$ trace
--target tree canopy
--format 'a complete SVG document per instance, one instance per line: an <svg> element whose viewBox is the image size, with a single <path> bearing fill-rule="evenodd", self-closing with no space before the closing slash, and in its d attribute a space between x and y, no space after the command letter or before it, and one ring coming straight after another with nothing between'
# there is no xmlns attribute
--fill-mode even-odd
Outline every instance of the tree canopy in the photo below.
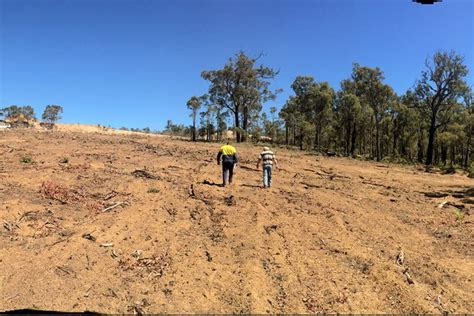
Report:
<svg viewBox="0 0 474 316"><path fill-rule="evenodd" d="M223 69L204 71L201 74L202 78L210 82L210 86L208 92L210 101L218 107L220 111L229 111L233 116L237 142L245 141L249 129L250 121L254 115L260 113L262 107L262 103L274 99L278 90L273 91L269 89L270 83L270 79L274 78L279 72L263 65L257 66L257 62L261 56L254 58L250 58L241 51L234 58L230 58L228 62L224 65Z"/></svg>
<svg viewBox="0 0 474 316"><path fill-rule="evenodd" d="M205 102L198 102L198 97L190 98L188 106L193 112L193 127L198 109L204 109L199 114L201 121L200 135L208 140L213 139L212 134L223 132L228 125L228 118L231 118L237 141L245 141L248 135L255 141L262 139L298 147L305 150L313 150L323 153L338 153L343 155L368 159L413 162L432 164L469 167L472 163L472 135L474 131L474 113L472 90L465 81L468 71L462 57L453 52L437 52L425 62L425 68L416 84L401 95L397 95L391 86L386 83L383 71L378 67L368 67L354 62L351 75L341 81L339 89L335 90L327 81L317 81L311 76L296 76L291 85L292 93L287 100L279 100L281 107L278 112L275 102L278 90L270 90L271 81L279 72L257 63L261 57L251 58L240 51L219 70L203 71L200 76L209 82L208 94ZM265 103L268 111L263 111Z"/></svg>
<svg viewBox="0 0 474 316"><path fill-rule="evenodd" d="M61 118L60 114L64 111L63 110L62 106L56 105L47 105L42 115L42 119L48 123L53 124L60 120Z"/></svg>

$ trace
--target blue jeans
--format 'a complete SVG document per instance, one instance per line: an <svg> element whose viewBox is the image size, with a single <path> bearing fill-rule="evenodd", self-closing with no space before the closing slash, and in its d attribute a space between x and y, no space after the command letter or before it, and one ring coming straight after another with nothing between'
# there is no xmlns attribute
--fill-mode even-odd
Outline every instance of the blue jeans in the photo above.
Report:
<svg viewBox="0 0 474 316"><path fill-rule="evenodd" d="M272 165L268 164L269 165L263 165L263 183L264 187L269 187L271 186L272 178Z"/></svg>

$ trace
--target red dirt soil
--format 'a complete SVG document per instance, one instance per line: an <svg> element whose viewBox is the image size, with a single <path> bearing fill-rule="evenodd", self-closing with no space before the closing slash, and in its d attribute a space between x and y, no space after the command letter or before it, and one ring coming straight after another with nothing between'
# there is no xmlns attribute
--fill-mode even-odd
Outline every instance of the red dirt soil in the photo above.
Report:
<svg viewBox="0 0 474 316"><path fill-rule="evenodd" d="M0 132L0 310L31 309L112 313L306 313L326 312L353 313L474 313L473 262L473 225L474 181L461 174L447 175L426 172L414 166L398 166L340 158L327 158L274 147L282 168L274 172L273 188L261 189L261 172L254 167L261 147L236 144L241 159L232 187L220 188L220 169L214 160L220 144L194 143L171 138L54 131L11 130Z"/></svg>

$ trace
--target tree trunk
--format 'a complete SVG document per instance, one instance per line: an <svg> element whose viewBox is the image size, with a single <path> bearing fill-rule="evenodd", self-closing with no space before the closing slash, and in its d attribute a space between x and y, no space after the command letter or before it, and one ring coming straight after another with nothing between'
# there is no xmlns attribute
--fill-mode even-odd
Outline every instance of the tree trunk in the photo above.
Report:
<svg viewBox="0 0 474 316"><path fill-rule="evenodd" d="M241 141L244 142L246 141L246 136L248 125L248 118L249 114L248 111L248 107L246 106L244 106L243 111L243 124L242 128L244 132L243 133L241 136Z"/></svg>
<svg viewBox="0 0 474 316"><path fill-rule="evenodd" d="M299 132L300 132L299 139L299 144L300 150L303 150L303 140L304 134L303 136L303 131L300 127Z"/></svg>
<svg viewBox="0 0 474 316"><path fill-rule="evenodd" d="M356 144L357 131L356 126L356 122L354 121L352 132L351 139L350 155L353 157L354 157Z"/></svg>
<svg viewBox="0 0 474 316"><path fill-rule="evenodd" d="M470 155L471 141L472 133L472 129L471 129L469 134L466 146L466 152L464 162L464 168L468 168L469 166Z"/></svg>
<svg viewBox="0 0 474 316"><path fill-rule="evenodd" d="M349 156L350 152L350 148L351 130L351 122L349 122L345 128L344 146L344 154L347 156Z"/></svg>
<svg viewBox="0 0 474 316"><path fill-rule="evenodd" d="M433 161L433 157L434 141L436 129L435 120L436 119L432 118L429 130L429 136L427 152L425 164L427 165L431 165Z"/></svg>
<svg viewBox="0 0 474 316"><path fill-rule="evenodd" d="M286 145L289 145L289 129L288 124L289 123L285 122L285 137Z"/></svg>
<svg viewBox="0 0 474 316"><path fill-rule="evenodd" d="M196 113L193 113L193 121L192 136L192 141L195 142L196 140Z"/></svg>
<svg viewBox="0 0 474 316"><path fill-rule="evenodd" d="M380 122L378 121L376 121L376 143L375 147L376 151L376 160L379 161L380 161L381 157L380 149Z"/></svg>
<svg viewBox="0 0 474 316"><path fill-rule="evenodd" d="M451 146L451 167L454 167L455 163L455 158L456 160L455 155L456 157L455 153L456 153L454 144L452 145Z"/></svg>
<svg viewBox="0 0 474 316"><path fill-rule="evenodd" d="M240 121L238 107L237 109L234 113L235 123L236 130L235 131L236 137L236 141L239 142L241 141L241 135L239 130L240 128Z"/></svg>
<svg viewBox="0 0 474 316"><path fill-rule="evenodd" d="M398 131L397 121L395 118L394 122L393 131L393 140L392 155L394 158L397 154L398 141L399 135L398 137L399 132Z"/></svg>
<svg viewBox="0 0 474 316"><path fill-rule="evenodd" d="M441 151L441 160L443 164L443 166L445 166L447 162L447 148L446 146L442 146Z"/></svg>
<svg viewBox="0 0 474 316"><path fill-rule="evenodd" d="M421 127L420 126L418 141L418 147L417 158L419 163L422 163L424 158L424 154L423 156L424 151L423 136L423 132Z"/></svg>
<svg viewBox="0 0 474 316"><path fill-rule="evenodd" d="M292 132L293 130L292 137L292 145L295 146L296 144L296 123L293 123L293 125Z"/></svg>

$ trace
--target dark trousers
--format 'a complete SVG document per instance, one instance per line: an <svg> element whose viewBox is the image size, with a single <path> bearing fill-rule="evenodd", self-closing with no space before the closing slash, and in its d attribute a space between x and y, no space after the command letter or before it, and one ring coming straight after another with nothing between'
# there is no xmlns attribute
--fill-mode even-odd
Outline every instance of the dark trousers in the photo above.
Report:
<svg viewBox="0 0 474 316"><path fill-rule="evenodd" d="M223 173L222 171L223 181L223 185L226 185L227 173L228 175L228 180L229 184L232 183L233 174L234 168L234 163L232 162L223 162L222 165Z"/></svg>

